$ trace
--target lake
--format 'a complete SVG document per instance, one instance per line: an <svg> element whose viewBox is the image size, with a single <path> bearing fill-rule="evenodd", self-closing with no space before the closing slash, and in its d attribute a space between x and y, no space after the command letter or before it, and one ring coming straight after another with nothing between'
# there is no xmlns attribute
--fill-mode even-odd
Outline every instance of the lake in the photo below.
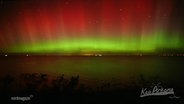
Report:
<svg viewBox="0 0 184 104"><path fill-rule="evenodd" d="M99 57L95 56L57 56L6 56L8 57L2 56L0 58L0 71L1 75L8 74L12 74L14 75L22 73L44 73L48 74L52 76L64 74L67 78L68 77L79 75L81 81L90 84L94 84L108 82L113 83L126 84L130 85L134 83L139 84L141 80L151 81L155 80L167 83L180 84L183 77L184 63L184 57L180 57L174 56L175 57L152 56L120 56L122 55L114 56L103 56Z"/></svg>

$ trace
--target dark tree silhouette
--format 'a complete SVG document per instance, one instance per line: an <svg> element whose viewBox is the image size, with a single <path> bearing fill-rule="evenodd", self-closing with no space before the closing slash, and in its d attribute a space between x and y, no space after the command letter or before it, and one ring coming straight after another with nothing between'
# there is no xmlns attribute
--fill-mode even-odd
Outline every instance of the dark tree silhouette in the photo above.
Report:
<svg viewBox="0 0 184 104"><path fill-rule="evenodd" d="M52 80L52 85L54 92L58 92L62 90L64 86L64 74L61 75L56 77L56 79Z"/></svg>
<svg viewBox="0 0 184 104"><path fill-rule="evenodd" d="M65 91L70 93L74 92L77 87L79 83L79 76L74 77L72 76L69 82L65 88Z"/></svg>

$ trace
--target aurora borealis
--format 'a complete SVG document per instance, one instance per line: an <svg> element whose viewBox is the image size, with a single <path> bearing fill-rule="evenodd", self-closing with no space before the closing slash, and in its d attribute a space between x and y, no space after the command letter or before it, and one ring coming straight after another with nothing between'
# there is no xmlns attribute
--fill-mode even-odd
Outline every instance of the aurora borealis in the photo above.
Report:
<svg viewBox="0 0 184 104"><path fill-rule="evenodd" d="M0 52L3 53L73 53L108 52L112 53L117 52L155 52L160 49L166 49L183 50L184 44L184 15L183 11L184 3L182 0L55 0L51 1L47 0L9 0L1 0L0 7Z"/></svg>
<svg viewBox="0 0 184 104"><path fill-rule="evenodd" d="M112 104L130 102L135 102L141 104L147 104L151 103L160 104L160 101L165 104L183 103L184 87L183 81L184 71L184 0L0 0L0 100L1 104L17 103L22 102L33 104L51 104L55 102L70 104L108 104ZM140 97L143 89L151 89L155 90L155 85L158 90L162 89L162 84L164 88L174 88L174 95L160 95L156 96ZM12 98L29 98L29 101L25 100L20 101Z"/></svg>

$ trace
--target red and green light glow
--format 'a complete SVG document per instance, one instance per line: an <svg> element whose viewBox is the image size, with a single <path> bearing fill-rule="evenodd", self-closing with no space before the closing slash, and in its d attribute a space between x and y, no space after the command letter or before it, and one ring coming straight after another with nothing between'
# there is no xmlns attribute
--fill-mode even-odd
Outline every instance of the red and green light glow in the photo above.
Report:
<svg viewBox="0 0 184 104"><path fill-rule="evenodd" d="M56 0L52 2L47 0L42 2L32 2L34 1L26 2L17 2L17 6L16 9L12 8L2 17L4 22L3 23L2 30L0 30L0 42L1 52L18 53L75 53L106 52L155 52L159 49L167 48L168 49L183 49L184 45L182 33L184 32L182 31L179 22L173 21L178 18L174 13L174 0Z"/></svg>

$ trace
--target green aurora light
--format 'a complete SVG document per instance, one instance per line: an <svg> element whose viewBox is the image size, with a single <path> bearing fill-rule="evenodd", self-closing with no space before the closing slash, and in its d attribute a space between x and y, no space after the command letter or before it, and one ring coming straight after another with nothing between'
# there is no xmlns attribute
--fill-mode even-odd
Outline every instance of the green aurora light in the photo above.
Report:
<svg viewBox="0 0 184 104"><path fill-rule="evenodd" d="M167 36L166 33L162 32L157 32L157 33L145 36L141 36L135 37L136 36L131 37L127 37L123 36L120 38L88 38L82 38L58 39L54 41L50 41L34 42L33 43L16 45L9 50L7 50L11 53L74 53L72 54L79 53L100 53L107 52L112 53L141 52L145 52L152 53L157 52L158 49L178 49L183 50L184 45L182 41L182 38L177 34Z"/></svg>

